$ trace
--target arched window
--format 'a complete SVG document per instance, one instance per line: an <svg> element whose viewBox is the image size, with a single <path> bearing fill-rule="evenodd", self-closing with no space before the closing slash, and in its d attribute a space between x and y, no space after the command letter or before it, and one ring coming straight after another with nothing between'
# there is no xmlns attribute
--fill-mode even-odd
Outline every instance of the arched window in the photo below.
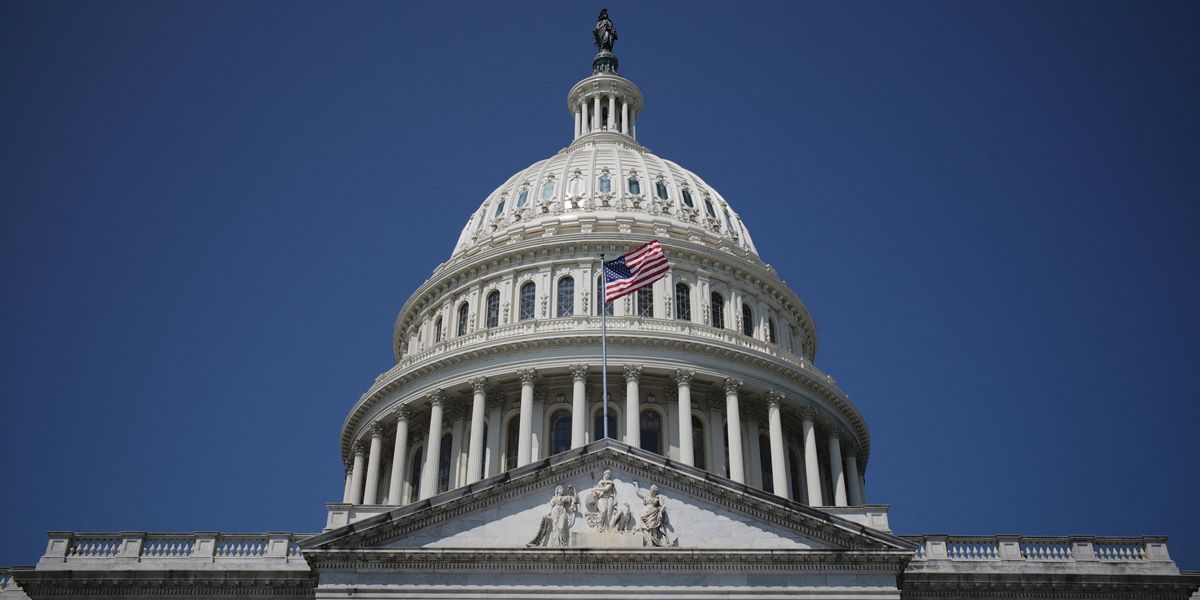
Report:
<svg viewBox="0 0 1200 600"><path fill-rule="evenodd" d="M464 302L458 306L458 319L456 333L457 336L461 336L467 333L469 306L468 302Z"/></svg>
<svg viewBox="0 0 1200 600"><path fill-rule="evenodd" d="M711 198L707 196L704 197L705 208L707 213L709 217L716 218L716 213Z"/></svg>
<svg viewBox="0 0 1200 600"><path fill-rule="evenodd" d="M438 486L437 484L438 493L444 492L449 489L451 466L451 453L452 435L448 433L442 436L438 464Z"/></svg>
<svg viewBox="0 0 1200 600"><path fill-rule="evenodd" d="M560 410L553 414L550 421L550 454L553 455L569 450L571 446L571 432L572 420L571 413L566 410Z"/></svg>
<svg viewBox="0 0 1200 600"><path fill-rule="evenodd" d="M411 482L409 485L409 494L410 502L417 501L420 491L423 467L423 447L418 447L413 454L409 467L410 478Z"/></svg>
<svg viewBox="0 0 1200 600"><path fill-rule="evenodd" d="M499 291L494 290L488 294L486 301L486 328L496 327L499 323L499 312L500 296Z"/></svg>
<svg viewBox="0 0 1200 600"><path fill-rule="evenodd" d="M774 319L768 319L767 323L768 325L768 341L773 344L777 344L776 329L776 325Z"/></svg>
<svg viewBox="0 0 1200 600"><path fill-rule="evenodd" d="M751 309L748 304L742 304L742 334L749 336L753 336L754 332L753 314Z"/></svg>
<svg viewBox="0 0 1200 600"><path fill-rule="evenodd" d="M706 453L704 424L698 417L692 416L692 431L694 458L694 466L700 469L706 469Z"/></svg>
<svg viewBox="0 0 1200 600"><path fill-rule="evenodd" d="M509 420L507 435L507 445L505 453L505 470L510 470L516 468L517 464L519 443L519 418L515 416Z"/></svg>
<svg viewBox="0 0 1200 600"><path fill-rule="evenodd" d="M656 453L662 454L661 435L661 418L657 412L650 410L645 410L640 413L640 447L645 450Z"/></svg>
<svg viewBox="0 0 1200 600"><path fill-rule="evenodd" d="M530 281L522 285L520 289L520 305L519 309L520 313L519 320L533 319L535 315L535 306L536 286L534 282Z"/></svg>
<svg viewBox="0 0 1200 600"><path fill-rule="evenodd" d="M600 317L600 301L603 296L604 291L603 276L599 274L596 278L595 291L596 307L596 315ZM612 301L604 302L604 311L607 316L613 316L614 312Z"/></svg>
<svg viewBox="0 0 1200 600"><path fill-rule="evenodd" d="M505 198L502 196L497 204L495 212L493 217L499 217L503 212L505 205Z"/></svg>
<svg viewBox="0 0 1200 600"><path fill-rule="evenodd" d="M516 203L516 207L520 208L524 207L527 202L529 192L528 188L523 188L518 195Z"/></svg>
<svg viewBox="0 0 1200 600"><path fill-rule="evenodd" d="M607 175L603 175L598 179L598 184L599 192L605 194L611 193L612 189L611 180Z"/></svg>
<svg viewBox="0 0 1200 600"><path fill-rule="evenodd" d="M710 309L712 324L713 327L720 328L725 328L724 317L724 298L719 292L712 292L710 296Z"/></svg>
<svg viewBox="0 0 1200 600"><path fill-rule="evenodd" d="M442 341L443 337L443 328L442 330L443 321L442 317L438 316L435 320L434 325L434 331L435 343Z"/></svg>
<svg viewBox="0 0 1200 600"><path fill-rule="evenodd" d="M668 190L666 184L660 180L655 183L655 190L657 195L659 199L664 200L668 200Z"/></svg>
<svg viewBox="0 0 1200 600"><path fill-rule="evenodd" d="M654 318L654 312L653 289L650 285L637 290L636 294L637 312L638 316Z"/></svg>
<svg viewBox="0 0 1200 600"><path fill-rule="evenodd" d="M685 283L680 282L675 285L675 300L676 310L675 315L677 320L691 320L690 305L690 287Z"/></svg>
<svg viewBox="0 0 1200 600"><path fill-rule="evenodd" d="M763 483L763 490L769 493L774 493L772 458L768 436L759 435L759 444L761 472L761 479Z"/></svg>
<svg viewBox="0 0 1200 600"><path fill-rule="evenodd" d="M555 185L553 180L548 181L543 185L541 195L542 200L548 201L552 199L554 194L555 189Z"/></svg>
<svg viewBox="0 0 1200 600"><path fill-rule="evenodd" d="M594 421L593 434L592 439L597 440L604 439L604 413L602 409L595 412ZM608 437L614 439L618 436L617 421L617 416L613 410L608 410Z"/></svg>
<svg viewBox="0 0 1200 600"><path fill-rule="evenodd" d="M556 313L558 317L569 317L573 315L574 301L574 282L572 277L563 277L557 284L558 291Z"/></svg>
<svg viewBox="0 0 1200 600"><path fill-rule="evenodd" d="M627 182L629 193L636 196L641 194L640 187L640 182L638 178L634 177L630 177Z"/></svg>
<svg viewBox="0 0 1200 600"><path fill-rule="evenodd" d="M689 208L693 208L695 207L693 199L689 189L685 187L681 191L684 204Z"/></svg>

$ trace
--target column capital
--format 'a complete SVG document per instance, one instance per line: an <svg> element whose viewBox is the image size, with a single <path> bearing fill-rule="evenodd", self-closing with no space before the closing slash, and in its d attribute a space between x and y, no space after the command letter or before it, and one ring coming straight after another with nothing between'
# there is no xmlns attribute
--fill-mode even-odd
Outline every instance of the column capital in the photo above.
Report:
<svg viewBox="0 0 1200 600"><path fill-rule="evenodd" d="M478 394L482 393L486 393L488 382L487 377L479 377L474 379L470 382L474 393Z"/></svg>
<svg viewBox="0 0 1200 600"><path fill-rule="evenodd" d="M368 430L373 438L378 437L382 438L384 434L385 430L383 423L380 421L374 421L368 426Z"/></svg>
<svg viewBox="0 0 1200 600"><path fill-rule="evenodd" d="M519 371L518 374L522 385L533 385L537 379L537 373L536 369L530 368Z"/></svg>
<svg viewBox="0 0 1200 600"><path fill-rule="evenodd" d="M683 369L676 369L674 373L674 379L678 386L689 386L694 378L695 374L695 370Z"/></svg>
<svg viewBox="0 0 1200 600"><path fill-rule="evenodd" d="M732 378L725 378L723 382L726 395L736 395L744 383L740 380Z"/></svg>
<svg viewBox="0 0 1200 600"><path fill-rule="evenodd" d="M830 441L837 439L840 445L843 435L841 427L837 423L831 422L825 425Z"/></svg>
<svg viewBox="0 0 1200 600"><path fill-rule="evenodd" d="M705 401L711 409L720 410L724 410L726 401L726 397L715 390L710 390L706 396Z"/></svg>
<svg viewBox="0 0 1200 600"><path fill-rule="evenodd" d="M817 412L814 406L810 404L803 404L797 409L801 417L801 419L815 425L817 421Z"/></svg>
<svg viewBox="0 0 1200 600"><path fill-rule="evenodd" d="M362 443L356 440L353 443L351 447L351 454L356 456L365 454Z"/></svg>
<svg viewBox="0 0 1200 600"><path fill-rule="evenodd" d="M533 398L534 402L546 402L547 392L544 386L539 386L534 388L533 394Z"/></svg>
<svg viewBox="0 0 1200 600"><path fill-rule="evenodd" d="M767 403L768 409L777 410L780 408L785 397L783 394L775 390L771 390L767 396Z"/></svg>
<svg viewBox="0 0 1200 600"><path fill-rule="evenodd" d="M391 415L398 421L408 421L412 415L412 409L406 403L405 405L401 405L392 410Z"/></svg>
<svg viewBox="0 0 1200 600"><path fill-rule="evenodd" d="M589 365L585 364L570 365L571 374L573 381L586 381L589 374Z"/></svg>
<svg viewBox="0 0 1200 600"><path fill-rule="evenodd" d="M623 373L626 381L639 381L641 373L643 367L640 365L630 365L628 364L623 366Z"/></svg>
<svg viewBox="0 0 1200 600"><path fill-rule="evenodd" d="M446 421L452 423L455 421L466 417L468 412L468 408L463 402L453 402L445 410Z"/></svg>
<svg viewBox="0 0 1200 600"><path fill-rule="evenodd" d="M447 395L444 389L438 388L432 392L429 396L431 406L442 406L447 398Z"/></svg>

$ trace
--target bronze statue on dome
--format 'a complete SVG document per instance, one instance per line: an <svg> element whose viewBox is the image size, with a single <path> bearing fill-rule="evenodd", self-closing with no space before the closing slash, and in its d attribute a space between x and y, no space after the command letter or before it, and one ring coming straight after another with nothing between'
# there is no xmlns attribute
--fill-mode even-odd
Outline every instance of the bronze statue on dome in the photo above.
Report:
<svg viewBox="0 0 1200 600"><path fill-rule="evenodd" d="M602 9L599 14L598 21L594 29L595 44L601 52L606 51L612 52L617 36L617 32L612 22L608 16L607 9Z"/></svg>

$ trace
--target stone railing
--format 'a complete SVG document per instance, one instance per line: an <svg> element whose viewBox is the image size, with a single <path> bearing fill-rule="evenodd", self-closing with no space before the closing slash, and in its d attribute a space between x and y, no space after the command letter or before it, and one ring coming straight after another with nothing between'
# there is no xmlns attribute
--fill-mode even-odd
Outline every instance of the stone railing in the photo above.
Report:
<svg viewBox="0 0 1200 600"><path fill-rule="evenodd" d="M1051 537L1009 535L987 536L961 536L925 535L905 538L918 544L913 562L992 563L1007 566L1021 563L1034 564L1074 563L1113 564L1136 564L1151 565L1155 563L1173 565L1166 548L1166 538L1153 536L1131 537L1103 537L1085 536Z"/></svg>
<svg viewBox="0 0 1200 600"><path fill-rule="evenodd" d="M105 564L126 563L141 565L130 568L192 568L204 563L228 566L241 563L247 566L269 566L273 568L285 568L289 563L307 568L299 547L299 542L313 534L286 533L232 534L209 532L185 533L147 533L143 532L95 533L51 532L46 552L38 563L37 569L76 568L82 563L101 562Z"/></svg>

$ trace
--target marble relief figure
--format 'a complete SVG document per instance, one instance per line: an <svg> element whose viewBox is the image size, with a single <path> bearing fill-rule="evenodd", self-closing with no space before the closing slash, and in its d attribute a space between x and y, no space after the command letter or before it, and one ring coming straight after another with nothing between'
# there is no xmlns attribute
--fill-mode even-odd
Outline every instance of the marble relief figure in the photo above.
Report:
<svg viewBox="0 0 1200 600"><path fill-rule="evenodd" d="M586 495L584 504L588 512L586 517L588 525L598 531L603 532L612 530L616 521L617 511L616 486L610 470L605 470L601 478L590 492Z"/></svg>
<svg viewBox="0 0 1200 600"><path fill-rule="evenodd" d="M668 518L665 506L657 485L651 485L647 493L643 493L639 490L635 493L643 500L644 508L640 516L642 523L643 539L644 545L656 547L672 547L678 545L678 539L672 537L668 531L671 527ZM638 484L635 480L634 484L636 488Z"/></svg>
<svg viewBox="0 0 1200 600"><path fill-rule="evenodd" d="M554 495L550 501L550 510L543 518L535 538L527 544L527 547L564 547L569 545L571 528L574 524L578 505L578 500L575 488L569 485L565 492L562 484L555 487Z"/></svg>

